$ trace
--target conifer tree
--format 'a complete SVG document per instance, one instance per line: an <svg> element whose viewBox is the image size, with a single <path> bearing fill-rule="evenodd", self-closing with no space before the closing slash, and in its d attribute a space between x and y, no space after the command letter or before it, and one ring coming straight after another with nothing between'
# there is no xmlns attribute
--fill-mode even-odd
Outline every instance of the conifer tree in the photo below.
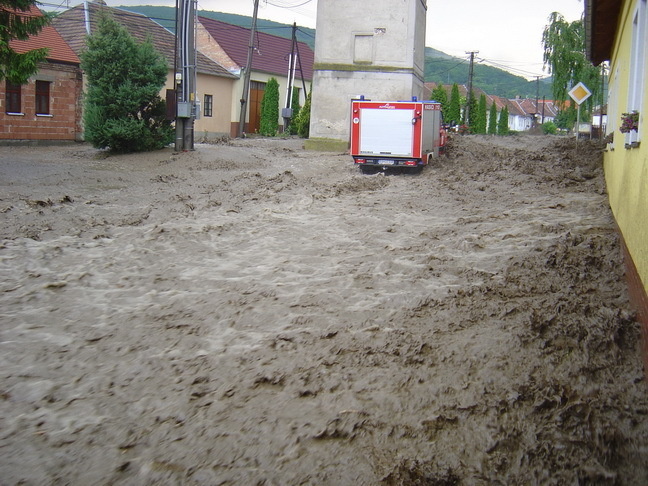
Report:
<svg viewBox="0 0 648 486"><path fill-rule="evenodd" d="M297 127L295 122L299 114L301 107L299 101L299 96L300 92L298 89L294 89L292 99L291 105L292 111L292 117L289 126L288 133L292 135L297 135Z"/></svg>
<svg viewBox="0 0 648 486"><path fill-rule="evenodd" d="M277 80L273 76L266 84L263 98L261 104L261 115L259 133L265 136L275 136L278 131L279 124L278 120L279 116L279 85Z"/></svg>
<svg viewBox="0 0 648 486"><path fill-rule="evenodd" d="M440 84L431 92L432 100L439 102L441 105L442 115L444 122L448 123L449 111L449 106L446 92L442 84Z"/></svg>
<svg viewBox="0 0 648 486"><path fill-rule="evenodd" d="M30 14L31 8L37 5L35 0L0 0L0 80L5 78L10 82L16 84L24 84L38 69L37 63L45 60L50 49L44 48L36 49L20 54L9 46L10 40L27 40L30 36L38 34L51 20L51 15L46 13L37 15Z"/></svg>
<svg viewBox="0 0 648 486"><path fill-rule="evenodd" d="M509 114L508 109L505 105L500 113L498 124L497 133L499 135L506 135L509 133L508 124L508 120Z"/></svg>
<svg viewBox="0 0 648 486"><path fill-rule="evenodd" d="M473 134L476 127L477 114L478 110L478 103L472 90L469 94L467 101L467 105L469 106L468 115L468 119L466 119L466 113L464 113L464 124L468 126Z"/></svg>
<svg viewBox="0 0 648 486"><path fill-rule="evenodd" d="M165 103L158 95L165 82L168 69L164 58L155 51L150 41L138 44L121 25L105 14L100 20L95 33L87 38L87 50L81 55L82 65L88 84L85 100L85 139L97 148L107 148L116 152L131 152L152 150L162 148L172 142L174 136L170 121L166 119Z"/></svg>
<svg viewBox="0 0 648 486"><path fill-rule="evenodd" d="M300 110L298 115L295 120L295 123L297 127L297 132L300 137L305 138L309 138L310 122L311 103L312 95L312 84L311 84L309 93L306 99L304 106Z"/></svg>
<svg viewBox="0 0 648 486"><path fill-rule="evenodd" d="M452 87L451 92L447 122L452 125L460 124L461 119L461 108L460 103L461 103L458 86L455 82Z"/></svg>
<svg viewBox="0 0 648 486"><path fill-rule="evenodd" d="M487 122L487 111L486 98L485 94L481 94L479 101L475 122L475 126L474 133L482 134L486 134Z"/></svg>
<svg viewBox="0 0 648 486"><path fill-rule="evenodd" d="M489 116L488 124L487 133L493 135L497 133L497 107L495 102L493 102L490 109Z"/></svg>

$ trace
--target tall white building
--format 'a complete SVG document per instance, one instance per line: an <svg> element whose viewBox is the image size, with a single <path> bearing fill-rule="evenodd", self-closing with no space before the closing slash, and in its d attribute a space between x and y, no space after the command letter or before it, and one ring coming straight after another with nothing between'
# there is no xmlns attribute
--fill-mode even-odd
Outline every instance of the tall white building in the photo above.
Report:
<svg viewBox="0 0 648 486"><path fill-rule="evenodd" d="M318 2L310 134L311 140L323 139L333 142L349 141L349 124L350 100L361 95L368 99L393 101L410 99L414 96L420 98L423 92L426 13L427 9L426 0L326 0Z"/></svg>

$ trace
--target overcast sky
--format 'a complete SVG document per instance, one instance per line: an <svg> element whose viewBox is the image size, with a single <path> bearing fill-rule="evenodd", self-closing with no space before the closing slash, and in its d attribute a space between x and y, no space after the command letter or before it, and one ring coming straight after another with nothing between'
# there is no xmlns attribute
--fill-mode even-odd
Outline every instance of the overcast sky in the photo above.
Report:
<svg viewBox="0 0 648 486"><path fill-rule="evenodd" d="M560 13L569 21L579 20L584 10L583 0L498 0L491 2L484 0L427 0L427 16L426 45L458 57L467 58L466 51L479 51L476 57L525 77L544 76L542 57L542 33L550 14L555 11ZM317 0L260 0L259 17L291 24L295 21L300 26L315 27ZM241 14L252 16L254 0L198 0L198 9ZM175 0L107 0L108 5L156 5L175 6Z"/></svg>

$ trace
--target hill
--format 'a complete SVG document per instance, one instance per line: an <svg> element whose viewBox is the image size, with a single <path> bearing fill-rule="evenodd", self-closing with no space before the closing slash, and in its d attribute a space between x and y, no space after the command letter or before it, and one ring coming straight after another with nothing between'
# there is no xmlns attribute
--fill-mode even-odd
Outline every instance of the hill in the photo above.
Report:
<svg viewBox="0 0 648 486"><path fill-rule="evenodd" d="M175 30L175 7L153 6L118 6L118 8L128 11L142 14L156 21L173 33ZM199 10L198 15L217 20L230 24L240 26L247 28L251 28L252 21L251 17L234 14L203 10ZM274 35L291 39L293 26L259 18L257 21L257 30L263 32ZM315 30L308 27L298 26L297 37L298 41L306 43L314 50L315 36Z"/></svg>
<svg viewBox="0 0 648 486"><path fill-rule="evenodd" d="M538 84L536 80L530 81L523 77L515 75L505 70L479 63L474 64L473 85L482 89L487 93L507 98L513 98L517 96L524 98L535 98L537 93L540 97L552 98L550 79L542 79ZM467 84L469 73L469 59L453 57L432 48L426 46L425 59L425 81L446 84Z"/></svg>
<svg viewBox="0 0 648 486"><path fill-rule="evenodd" d="M535 98L538 88L538 83L510 73L504 70L483 64L475 64L474 71L473 85L482 89L487 93L508 98L519 96L523 98ZM468 80L469 64L468 60L454 57L430 47L426 47L425 54L425 81L446 84L467 84ZM172 32L175 30L175 8L159 6L122 6L117 8L146 15L159 23ZM251 28L251 17L234 14L203 10L199 10L198 15L214 19L234 25ZM292 26L264 19L257 19L257 27L259 31L287 38L291 38ZM298 26L297 38L314 49L315 39L315 30L310 28ZM551 81L541 80L539 84L539 97L551 98Z"/></svg>

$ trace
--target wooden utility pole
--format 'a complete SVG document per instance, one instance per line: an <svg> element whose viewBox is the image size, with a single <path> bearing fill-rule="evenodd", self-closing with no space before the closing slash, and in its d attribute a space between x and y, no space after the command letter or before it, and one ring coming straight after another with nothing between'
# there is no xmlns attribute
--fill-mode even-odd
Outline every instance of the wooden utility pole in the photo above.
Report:
<svg viewBox="0 0 648 486"><path fill-rule="evenodd" d="M247 106L249 92L251 71L254 47L254 40L256 29L257 17L259 4L259 0L254 0L254 7L252 25L248 49L248 54L244 76L244 84L242 96L240 101L241 105L239 120L238 137L242 137L244 133L244 128L246 120Z"/></svg>

